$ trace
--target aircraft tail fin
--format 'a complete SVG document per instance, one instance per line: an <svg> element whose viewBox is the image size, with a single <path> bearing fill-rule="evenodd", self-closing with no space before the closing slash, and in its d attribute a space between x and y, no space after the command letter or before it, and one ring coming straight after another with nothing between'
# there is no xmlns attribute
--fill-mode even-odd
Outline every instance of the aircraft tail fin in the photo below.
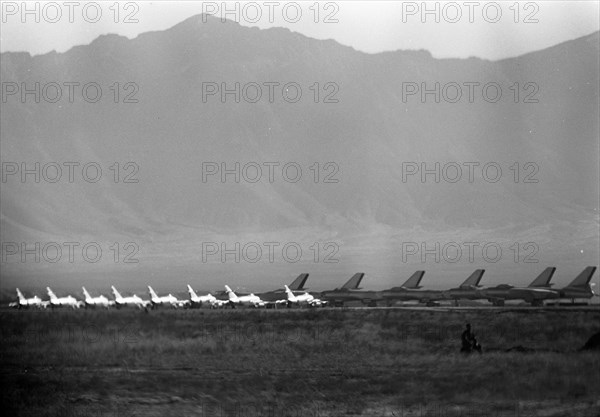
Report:
<svg viewBox="0 0 600 417"><path fill-rule="evenodd" d="M121 299L122 297L121 295L114 286L111 286L112 291L114 295L115 299Z"/></svg>
<svg viewBox="0 0 600 417"><path fill-rule="evenodd" d="M358 289L361 282L365 274L366 273L355 273L342 287L342 288L351 289Z"/></svg>
<svg viewBox="0 0 600 417"><path fill-rule="evenodd" d="M465 287L469 287L478 286L482 278L485 271L484 269L476 269L460 286L461 288Z"/></svg>
<svg viewBox="0 0 600 417"><path fill-rule="evenodd" d="M289 285L289 289L294 290L300 290L304 289L304 286L307 279L309 275L308 273L302 273Z"/></svg>
<svg viewBox="0 0 600 417"><path fill-rule="evenodd" d="M402 287L407 288L415 289L420 288L420 282L422 279L425 273L425 271L416 271L403 285L402 283Z"/></svg>
<svg viewBox="0 0 600 417"><path fill-rule="evenodd" d="M295 295L290 289L287 285L283 286L285 287L286 293L289 301L294 301L296 299Z"/></svg>
<svg viewBox="0 0 600 417"><path fill-rule="evenodd" d="M47 292L50 298L51 299L55 299L57 298L53 291L49 288L51 287L47 287Z"/></svg>
<svg viewBox="0 0 600 417"><path fill-rule="evenodd" d="M90 299L92 298L88 292L85 288L86 287L82 287L83 292L84 296L86 299Z"/></svg>
<svg viewBox="0 0 600 417"><path fill-rule="evenodd" d="M148 286L149 293L151 298L158 298L157 294L156 293L151 286Z"/></svg>
<svg viewBox="0 0 600 417"><path fill-rule="evenodd" d="M17 295L20 301L24 301L25 299L24 295L21 292L17 287L16 289Z"/></svg>
<svg viewBox="0 0 600 417"><path fill-rule="evenodd" d="M597 268L594 266L587 266L567 287L586 287L589 283Z"/></svg>
<svg viewBox="0 0 600 417"><path fill-rule="evenodd" d="M556 268L554 267L548 267L528 286L531 287L549 287L550 285L550 281L556 270Z"/></svg>
<svg viewBox="0 0 600 417"><path fill-rule="evenodd" d="M187 287L188 287L188 291L190 295L191 298L196 298L198 297L196 293L192 287L188 284Z"/></svg>
<svg viewBox="0 0 600 417"><path fill-rule="evenodd" d="M232 301L237 299L237 295L234 293L228 285L225 285L225 290L227 294L229 299L232 300Z"/></svg>

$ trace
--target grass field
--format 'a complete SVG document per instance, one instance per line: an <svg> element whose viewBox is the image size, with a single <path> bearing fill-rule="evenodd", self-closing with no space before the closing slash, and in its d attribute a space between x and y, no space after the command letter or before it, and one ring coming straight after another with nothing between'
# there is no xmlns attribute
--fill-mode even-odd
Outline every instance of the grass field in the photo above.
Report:
<svg viewBox="0 0 600 417"><path fill-rule="evenodd" d="M27 311L1 311L2 410L13 415L56 416L463 416L600 416L600 352L577 352L590 336L600 330L600 310L537 309L511 310L423 310L399 309L241 310L166 310L146 312L133 310ZM470 322L485 351L482 355L460 355L460 335L466 322ZM536 352L505 352L514 345L532 349Z"/></svg>

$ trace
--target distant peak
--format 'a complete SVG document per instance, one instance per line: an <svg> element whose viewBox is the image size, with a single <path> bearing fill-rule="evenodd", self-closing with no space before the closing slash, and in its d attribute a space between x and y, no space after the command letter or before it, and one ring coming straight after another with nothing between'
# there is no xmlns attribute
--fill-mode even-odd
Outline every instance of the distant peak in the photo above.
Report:
<svg viewBox="0 0 600 417"><path fill-rule="evenodd" d="M240 24L234 20L226 19L222 20L222 18L211 14L202 13L200 14L194 15L186 19L172 27L172 29L179 28L183 28L198 27L204 25L210 25L212 26L216 24L226 24L236 26L240 26Z"/></svg>
<svg viewBox="0 0 600 417"><path fill-rule="evenodd" d="M124 40L128 40L128 38L124 36L112 33L108 33L110 34L104 34L99 36L94 40L92 41L90 45L98 45L113 44L117 42L120 42Z"/></svg>

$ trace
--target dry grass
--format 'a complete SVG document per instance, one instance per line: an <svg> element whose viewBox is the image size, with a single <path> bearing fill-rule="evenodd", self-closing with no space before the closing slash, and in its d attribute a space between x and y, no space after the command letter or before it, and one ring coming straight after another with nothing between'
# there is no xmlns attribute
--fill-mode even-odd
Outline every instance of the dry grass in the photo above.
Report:
<svg viewBox="0 0 600 417"><path fill-rule="evenodd" d="M600 311L532 310L528 312L466 311L439 312L396 309L392 310L212 311L193 310L140 312L132 310L110 311L13 311L1 313L2 409L17 415L253 415L293 416L366 415L451 415L597 415L600 410L600 353L577 353L590 335L600 330ZM486 351L482 356L459 355L460 334L466 321L471 323ZM538 349L535 353L503 352L516 344Z"/></svg>

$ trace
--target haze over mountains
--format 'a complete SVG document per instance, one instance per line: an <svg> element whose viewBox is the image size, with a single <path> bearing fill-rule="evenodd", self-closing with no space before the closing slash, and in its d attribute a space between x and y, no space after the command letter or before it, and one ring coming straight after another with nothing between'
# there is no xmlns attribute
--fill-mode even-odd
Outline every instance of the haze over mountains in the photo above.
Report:
<svg viewBox="0 0 600 417"><path fill-rule="evenodd" d="M53 53L32 57L26 53L2 53L1 82L27 85L72 82L100 84L104 96L96 103L87 103L77 89L73 104L65 96L56 103L7 96L0 115L2 162L33 163L96 162L104 169L98 183L85 182L76 168L75 181L69 184L65 166L61 181L20 182L19 176L9 176L1 191L2 242L101 242L106 249L113 242L137 242L139 265L111 263L112 252L106 250L102 262L2 262L3 288L21 282L24 287L53 282L68 288L91 279L101 289L114 282L135 286L159 282L171 288L197 278L197 287L219 287L225 278L238 284L269 287L305 270L323 278L312 288L333 286L351 272L365 270L373 287L383 287L420 268L432 271L431 284L447 284L433 277L451 275L453 284L469 270L484 266L501 277L531 277L549 262L570 274L598 261L599 33L570 41L545 50L502 61L433 59L426 51L401 51L369 55L330 41L314 40L284 29L261 30L197 15L166 31L145 33L132 40L111 34L62 54ZM201 262L201 246L203 242L301 242L305 250L314 242L338 242L338 264L311 263L313 253L308 250L300 263ZM399 259L401 242L483 242L536 242L538 263L515 263L509 249L498 263L442 262L422 264L417 256L407 263ZM258 103L202 95L204 82L235 84L278 82L272 103L265 88ZM435 84L479 82L470 104L466 86L458 103L403 95L403 85ZM227 163L228 168L254 161L264 168L259 182L221 182L218 174L202 182L202 162ZM402 162L433 165L455 162L464 167L459 182L420 180L419 175L403 178ZM282 179L281 167L292 161L302 168L302 178L293 184ZM282 99L281 84L299 83L303 96L294 104ZM482 98L481 85L493 82L502 87L502 97L493 104ZM494 184L482 178L481 167L492 161L502 168L502 177ZM123 183L124 164L131 161L139 166L138 183ZM137 84L136 103L123 103L126 82ZM464 162L478 162L473 183L468 181ZM265 162L279 162L272 184ZM120 182L114 182L112 164L120 162ZM313 163L319 162L320 180L315 184ZM118 104L110 87L120 82ZM334 183L322 182L338 166ZM514 182L514 162L519 163L519 182ZM519 103L514 101L514 83L519 83ZM318 104L314 99L314 83L319 83ZM330 92L337 103L322 102ZM523 183L528 174L538 182ZM524 103L528 95L539 102Z"/></svg>

